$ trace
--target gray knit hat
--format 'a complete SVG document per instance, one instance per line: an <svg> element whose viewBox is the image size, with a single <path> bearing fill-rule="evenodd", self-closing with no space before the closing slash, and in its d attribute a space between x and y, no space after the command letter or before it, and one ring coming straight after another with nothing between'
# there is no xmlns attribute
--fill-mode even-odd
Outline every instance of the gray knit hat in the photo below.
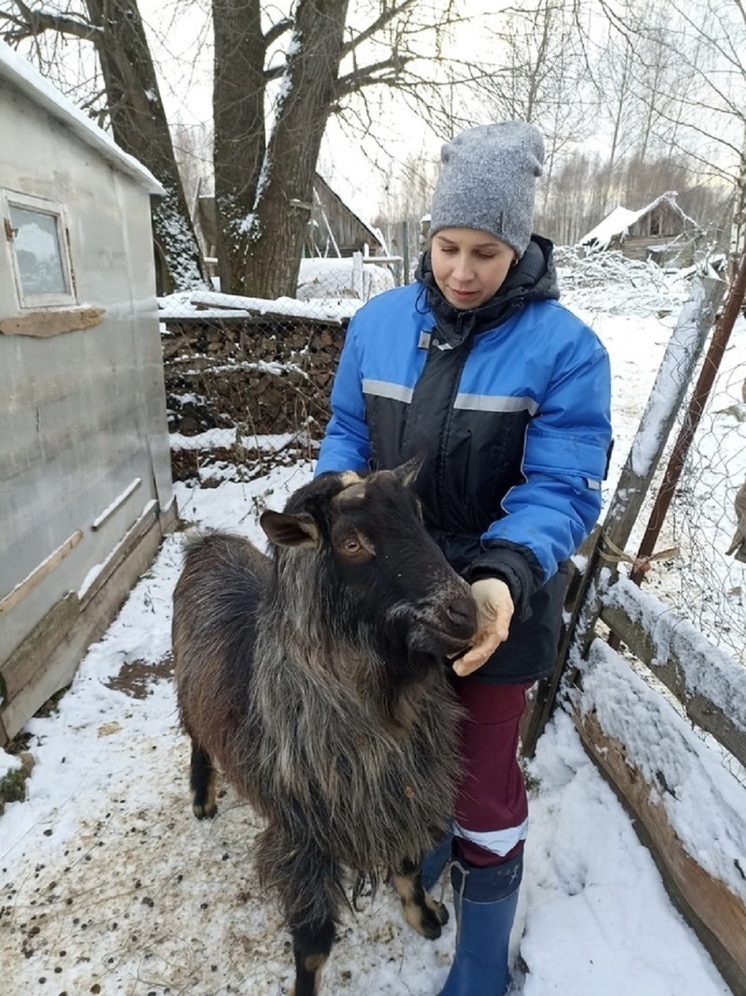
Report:
<svg viewBox="0 0 746 996"><path fill-rule="evenodd" d="M514 121L475 127L463 132L441 148L442 165L432 201L430 235L444 228L467 228L485 231L511 246L522 257L530 241L532 230L536 178L541 175L544 158L544 146L542 136L535 126L526 122Z"/></svg>

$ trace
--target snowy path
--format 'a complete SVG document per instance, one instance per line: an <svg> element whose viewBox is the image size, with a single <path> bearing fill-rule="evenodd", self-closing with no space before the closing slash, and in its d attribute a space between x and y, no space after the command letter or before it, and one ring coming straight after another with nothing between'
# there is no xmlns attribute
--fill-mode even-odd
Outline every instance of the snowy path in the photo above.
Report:
<svg viewBox="0 0 746 996"><path fill-rule="evenodd" d="M142 579L104 639L91 650L56 715L31 721L36 762L26 803L10 804L0 821L1 955L4 995L95 993L132 996L183 993L273 996L288 992L292 957L273 904L257 893L250 869L251 840L258 826L249 809L227 789L216 821L202 824L191 817L186 780L188 747L178 729L172 685L157 664L167 656L171 592L179 564L179 536L168 539L153 569ZM696 938L671 907L649 854L642 848L617 800L587 759L569 719L562 714L543 737L530 773L539 783L533 795L525 877L514 940L531 969L522 990L526 996L554 993L590 996L719 996L728 992ZM326 993L433 996L446 972L455 933L452 924L434 945L413 934L401 921L397 902L384 888L356 917L348 916L325 973ZM183 514L219 524L245 516L252 498L244 485L225 484L220 489L179 496ZM278 471L271 496L279 504L287 484Z"/></svg>

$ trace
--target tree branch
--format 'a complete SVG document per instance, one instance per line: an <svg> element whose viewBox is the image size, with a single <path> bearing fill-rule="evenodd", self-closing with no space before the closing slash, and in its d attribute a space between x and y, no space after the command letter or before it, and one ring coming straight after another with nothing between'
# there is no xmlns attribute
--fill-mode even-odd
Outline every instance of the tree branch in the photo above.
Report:
<svg viewBox="0 0 746 996"><path fill-rule="evenodd" d="M86 21L80 20L75 17L32 10L21 0L15 0L15 4L22 16L21 17L5 12L0 12L0 16L16 26L16 30L4 32L3 36L6 41L18 42L28 38L35 37L47 31L54 31L73 36L85 40L95 40L95 36L101 33L101 29Z"/></svg>
<svg viewBox="0 0 746 996"><path fill-rule="evenodd" d="M398 78L407 64L414 60L414 56L402 56L394 55L388 59L357 69L337 80L336 95L338 100L354 92L359 92L365 87L382 83L391 85L392 81ZM389 70L393 71L390 75L385 72Z"/></svg>
<svg viewBox="0 0 746 996"><path fill-rule="evenodd" d="M382 12L379 17L342 47L342 58L353 52L360 44L369 39L393 20L408 9L416 4L417 0L404 0L400 4L392 6L391 8Z"/></svg>
<svg viewBox="0 0 746 996"><path fill-rule="evenodd" d="M293 27L295 22L293 18L285 18L270 27L264 35L265 45L267 48L282 36L282 35Z"/></svg>

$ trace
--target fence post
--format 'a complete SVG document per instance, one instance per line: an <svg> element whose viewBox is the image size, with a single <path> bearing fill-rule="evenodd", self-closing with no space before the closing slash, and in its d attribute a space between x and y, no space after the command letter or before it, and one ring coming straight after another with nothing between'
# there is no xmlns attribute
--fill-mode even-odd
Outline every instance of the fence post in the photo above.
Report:
<svg viewBox="0 0 746 996"><path fill-rule="evenodd" d="M409 226L406 220L402 224L402 274L401 284L409 284L410 263L409 260Z"/></svg>
<svg viewBox="0 0 746 996"><path fill-rule="evenodd" d="M651 555L666 516L705 406L711 390L734 325L742 307L746 290L746 252L744 252L723 309L718 321L683 423L675 443L638 552L638 560ZM631 580L639 585L644 575L643 571L637 568L631 573Z"/></svg>
<svg viewBox="0 0 746 996"><path fill-rule="evenodd" d="M357 251L352 254L352 291L361 301L365 301L364 290L363 263L363 256L361 252Z"/></svg>

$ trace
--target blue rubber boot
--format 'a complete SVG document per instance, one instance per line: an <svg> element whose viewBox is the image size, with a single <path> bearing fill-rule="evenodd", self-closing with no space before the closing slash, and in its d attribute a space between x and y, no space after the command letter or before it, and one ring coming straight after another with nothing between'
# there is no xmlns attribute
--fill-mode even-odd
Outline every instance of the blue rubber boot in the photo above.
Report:
<svg viewBox="0 0 746 996"><path fill-rule="evenodd" d="M511 977L508 966L509 941L518 901L518 892L522 874L522 853L502 864L486 868L480 868L455 862L451 872L457 921L457 936L455 957L445 984L439 996L504 996L510 987Z"/></svg>
<svg viewBox="0 0 746 996"><path fill-rule="evenodd" d="M438 844L423 857L421 864L421 873L423 888L430 893L437 883L447 864L452 860L452 844L453 838L452 833L447 833Z"/></svg>

